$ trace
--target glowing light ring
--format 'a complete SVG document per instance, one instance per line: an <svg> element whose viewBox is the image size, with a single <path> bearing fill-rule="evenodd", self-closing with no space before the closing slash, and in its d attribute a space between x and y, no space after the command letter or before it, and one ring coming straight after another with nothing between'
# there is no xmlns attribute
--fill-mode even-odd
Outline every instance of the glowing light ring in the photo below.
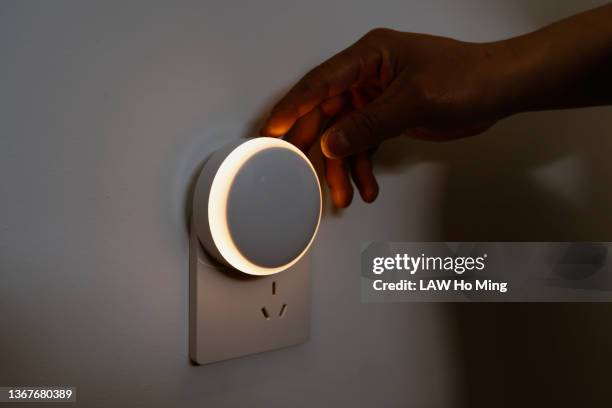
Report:
<svg viewBox="0 0 612 408"><path fill-rule="evenodd" d="M219 167L213 179L208 200L208 221L210 230L215 246L223 258L233 267L245 273L253 275L270 275L283 271L298 262L310 247L318 231L322 209L321 188L314 168L308 158L295 146L281 139L264 137L253 139L241 144L228 154ZM227 205L229 193L234 180L241 167L252 157L258 153L269 148L281 148L289 150L298 155L308 164L317 183L319 195L319 209L317 223L310 240L303 250L297 257L287 264L273 268L263 267L248 260L240 251L233 241L227 221Z"/></svg>

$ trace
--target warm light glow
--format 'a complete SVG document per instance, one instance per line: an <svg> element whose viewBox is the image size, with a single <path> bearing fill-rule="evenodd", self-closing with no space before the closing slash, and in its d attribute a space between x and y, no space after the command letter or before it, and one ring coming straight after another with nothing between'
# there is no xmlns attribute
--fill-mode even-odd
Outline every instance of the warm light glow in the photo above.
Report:
<svg viewBox="0 0 612 408"><path fill-rule="evenodd" d="M321 212L321 190L314 168L307 157L295 146L281 139L266 137L260 137L248 141L235 148L225 159L218 169L211 186L208 204L208 220L213 241L223 258L233 267L245 273L253 275L268 275L280 272L292 266L306 253L313 241L319 227ZM268 268L256 265L243 256L233 241L227 222L227 202L231 186L240 168L253 156L261 151L270 148L282 148L297 153L308 164L317 180L319 195L319 215L316 227L311 239L299 256L289 263L280 267Z"/></svg>

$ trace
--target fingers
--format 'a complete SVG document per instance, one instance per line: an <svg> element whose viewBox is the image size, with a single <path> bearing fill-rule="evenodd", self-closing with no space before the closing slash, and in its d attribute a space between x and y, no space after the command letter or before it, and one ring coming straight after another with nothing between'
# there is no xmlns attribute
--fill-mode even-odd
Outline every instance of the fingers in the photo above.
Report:
<svg viewBox="0 0 612 408"><path fill-rule="evenodd" d="M342 94L335 97L326 100L321 104L321 108L324 114L329 117L335 116L343 110L345 106L345 99Z"/></svg>
<svg viewBox="0 0 612 408"><path fill-rule="evenodd" d="M344 208L349 206L353 197L353 189L349 177L349 169L347 160L343 159L325 159L325 175L327 183L330 189L332 200L337 207Z"/></svg>
<svg viewBox="0 0 612 408"><path fill-rule="evenodd" d="M285 140L293 144L306 154L307 154L311 146L318 136L323 120L323 113L321 108L316 108L299 119L284 137Z"/></svg>
<svg viewBox="0 0 612 408"><path fill-rule="evenodd" d="M323 125L331 118L338 114L344 108L345 104L344 97L341 95L328 99L305 115L298 119L285 136L285 140L293 144L306 154L318 138Z"/></svg>
<svg viewBox="0 0 612 408"><path fill-rule="evenodd" d="M344 208L349 206L352 200L354 192L352 185L349 178L349 166L350 168L350 174L363 200L368 203L372 202L377 198L379 190L377 182L373 172L372 161L371 162L372 151L360 153L350 160L348 159L325 159L325 174L327 183L330 189L331 197L333 202L337 207Z"/></svg>
<svg viewBox="0 0 612 408"><path fill-rule="evenodd" d="M373 152L363 152L358 154L354 157L351 169L351 174L354 182L358 189L363 200L368 203L372 202L377 198L379 189L378 184L374 175L373 170L371 157Z"/></svg>
<svg viewBox="0 0 612 408"><path fill-rule="evenodd" d="M282 136L302 117L311 111L325 100L341 94L365 78L376 77L381 61L381 54L370 47L361 42L357 43L336 55L311 71L299 81L273 109L270 116L261 130L261 134L265 136Z"/></svg>
<svg viewBox="0 0 612 408"><path fill-rule="evenodd" d="M324 154L330 158L342 158L366 151L376 146L386 139L400 135L404 130L416 124L416 107L410 107L415 104L408 97L405 89L396 81L379 97L370 103L342 117L324 133L321 139L321 147Z"/></svg>

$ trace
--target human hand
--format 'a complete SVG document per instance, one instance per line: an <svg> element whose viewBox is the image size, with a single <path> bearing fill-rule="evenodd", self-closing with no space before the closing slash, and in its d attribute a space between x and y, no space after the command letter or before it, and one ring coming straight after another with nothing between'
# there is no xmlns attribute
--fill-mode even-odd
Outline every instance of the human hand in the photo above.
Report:
<svg viewBox="0 0 612 408"><path fill-rule="evenodd" d="M325 175L335 206L343 207L349 206L353 195L352 178L364 201L371 202L377 197L378 187L372 168L371 156L379 144L385 140L402 134L428 140L449 140L481 133L492 125L501 117L498 91L492 82L504 71L507 59L498 57L503 54L498 43L482 44L462 42L446 38L376 28L356 43L315 68L302 78L275 106L261 131L262 135L278 137L282 136L305 152L321 137L321 147L325 157Z"/></svg>

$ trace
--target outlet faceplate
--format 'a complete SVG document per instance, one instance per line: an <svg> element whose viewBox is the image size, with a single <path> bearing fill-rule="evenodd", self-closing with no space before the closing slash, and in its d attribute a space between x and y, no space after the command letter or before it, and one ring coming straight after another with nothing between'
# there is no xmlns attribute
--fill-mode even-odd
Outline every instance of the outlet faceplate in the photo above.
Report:
<svg viewBox="0 0 612 408"><path fill-rule="evenodd" d="M197 364L204 364L298 344L307 341L310 331L310 260L307 254L289 269L273 275L265 276L249 276L219 264L204 251L195 232L193 222L191 222L190 238L190 359Z"/></svg>

